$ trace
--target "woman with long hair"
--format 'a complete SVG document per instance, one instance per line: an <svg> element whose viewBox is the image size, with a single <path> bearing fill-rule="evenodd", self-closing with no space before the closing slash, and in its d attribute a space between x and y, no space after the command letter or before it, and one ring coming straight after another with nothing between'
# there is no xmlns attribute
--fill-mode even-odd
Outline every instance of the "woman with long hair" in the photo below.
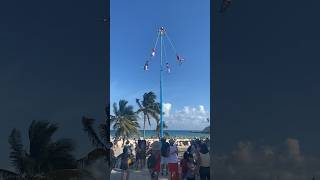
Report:
<svg viewBox="0 0 320 180"><path fill-rule="evenodd" d="M207 145L204 143L203 142L200 146L200 151L198 153L198 161L199 169L200 179L203 180L210 180L210 154Z"/></svg>
<svg viewBox="0 0 320 180"><path fill-rule="evenodd" d="M122 175L121 180L128 180L129 178L129 152L127 147L125 147L123 148L123 152L120 156L121 160L120 168L122 171Z"/></svg>
<svg viewBox="0 0 320 180"><path fill-rule="evenodd" d="M187 172L185 177L186 179L187 180L195 180L196 174L196 164L193 157L193 154L189 153L188 154L187 168Z"/></svg>

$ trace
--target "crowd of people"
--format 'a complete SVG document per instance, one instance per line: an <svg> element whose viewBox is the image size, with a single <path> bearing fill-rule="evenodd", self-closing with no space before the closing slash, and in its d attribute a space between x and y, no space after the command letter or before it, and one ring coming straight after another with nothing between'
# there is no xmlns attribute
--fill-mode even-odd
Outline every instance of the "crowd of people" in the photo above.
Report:
<svg viewBox="0 0 320 180"><path fill-rule="evenodd" d="M170 180L193 180L197 179L204 180L210 180L210 164L209 143L208 139L203 140L197 139L191 140L190 144L186 151L184 152L182 157L180 159L178 154L179 152L177 145L174 139L170 139L168 142L166 139L161 139L160 141L156 141L151 144L145 140L141 140L135 141L135 153L133 153L133 146L127 141L123 148L123 152L116 158L110 158L115 160L111 164L111 169L115 166L117 166L116 159L120 160L119 161L118 166L122 171L122 180L129 180L129 169L133 169L140 170L145 168L146 166L150 173L151 180L158 180L159 176L168 176Z"/></svg>

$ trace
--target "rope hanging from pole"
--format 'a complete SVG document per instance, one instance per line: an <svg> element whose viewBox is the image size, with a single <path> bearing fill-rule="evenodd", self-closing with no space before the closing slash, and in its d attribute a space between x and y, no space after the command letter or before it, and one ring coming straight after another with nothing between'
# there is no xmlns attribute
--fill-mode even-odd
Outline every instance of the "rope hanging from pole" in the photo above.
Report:
<svg viewBox="0 0 320 180"><path fill-rule="evenodd" d="M173 50L176 55L176 58L180 65L183 63L184 59L183 57L178 54L172 40L170 38L167 32L165 32L165 34Z"/></svg>
<svg viewBox="0 0 320 180"><path fill-rule="evenodd" d="M167 38L175 54L178 54L174 45L173 44L173 43L169 37L166 31L165 34L165 35Z"/></svg>
<svg viewBox="0 0 320 180"><path fill-rule="evenodd" d="M185 59L180 55L179 55L173 42L166 31L164 27L160 27L158 31L156 39L152 50L151 53L149 60L147 60L144 66L144 70L148 71L149 69L149 64L151 61L156 55L157 51L157 47L159 40L160 36L162 40L161 42L162 44L160 50L161 51L163 51L163 57L166 62L166 68L167 72L170 72L171 70L170 65L168 61L168 57L167 56L165 43L163 38L164 36L167 38L164 38L168 41L173 52L175 53L176 59L180 65L182 64Z"/></svg>

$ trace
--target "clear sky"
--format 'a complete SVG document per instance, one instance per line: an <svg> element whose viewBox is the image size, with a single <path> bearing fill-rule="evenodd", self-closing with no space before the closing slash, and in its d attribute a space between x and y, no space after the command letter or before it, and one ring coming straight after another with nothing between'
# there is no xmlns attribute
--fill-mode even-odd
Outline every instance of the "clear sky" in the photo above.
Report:
<svg viewBox="0 0 320 180"><path fill-rule="evenodd" d="M111 39L110 43L111 71L110 81L111 95L111 103L124 99L128 100L130 104L136 107L135 98L141 98L144 93L153 90L159 97L159 55L150 65L150 71L147 72L143 70L143 65L150 55L157 33L158 28L163 25L167 30L169 36L173 41L178 52L187 59L183 65L179 66L175 58L175 54L172 50L168 41L165 42L168 61L171 65L171 74L164 73L164 78L163 89L165 108L169 115L165 117L169 125L169 129L201 129L208 125L205 119L209 117L210 105L210 11L209 0L196 1L192 0L177 1L167 0L156 1L144 0L135 1L129 0L111 0Z"/></svg>
<svg viewBox="0 0 320 180"><path fill-rule="evenodd" d="M315 143L319 136L319 129L320 73L319 69L320 65L318 48L320 40L319 30L320 26L317 22L320 2L313 0L303 3L299 1L258 1L235 1L227 13L223 15L215 13L213 21L214 51L213 57L214 65L214 83L215 99L214 104L215 118L214 122L215 132L215 152L227 152L238 142L247 140L264 144L275 144L283 142L287 138L294 138L300 142L302 152L315 154L320 152L319 143Z"/></svg>
<svg viewBox="0 0 320 180"><path fill-rule="evenodd" d="M59 124L59 129L55 137L72 138L76 144L76 156L80 157L93 148L81 126L81 117L85 115L97 119L97 124L104 121L105 114L104 110L106 102L107 83L106 36L106 25L101 19L105 16L106 6L106 1L91 1L81 0L74 2L61 0L49 1L23 1L13 0L0 2L0 80L1 84L0 93L0 112L1 116L0 139L0 168L8 168L10 163L8 158L10 149L8 142L8 137L13 128L19 129L23 138L23 142L28 148L28 128L32 120L45 120Z"/></svg>

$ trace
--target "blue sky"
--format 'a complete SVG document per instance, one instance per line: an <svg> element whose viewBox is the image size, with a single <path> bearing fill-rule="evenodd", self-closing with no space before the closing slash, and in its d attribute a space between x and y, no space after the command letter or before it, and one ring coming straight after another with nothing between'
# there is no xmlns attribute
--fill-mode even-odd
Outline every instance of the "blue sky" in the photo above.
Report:
<svg viewBox="0 0 320 180"><path fill-rule="evenodd" d="M175 54L171 49L168 41L165 41L168 61L171 65L171 74L164 74L163 96L166 110L169 115L165 118L169 125L169 129L201 129L208 125L205 121L205 116L209 116L210 104L210 13L209 0L194 1L188 0L163 0L159 1L141 0L137 1L131 0L111 0L111 39L110 43L111 71L110 81L111 93L111 103L124 99L128 100L130 104L136 107L135 98L141 98L144 93L153 90L159 97L159 55L150 65L150 71L147 72L143 70L143 66L150 54L157 34L157 30L160 26L164 26L167 30L169 36L173 41L178 52L186 59L185 63L180 67L176 61ZM182 128L180 123L185 124L186 121L195 121L190 123Z"/></svg>

